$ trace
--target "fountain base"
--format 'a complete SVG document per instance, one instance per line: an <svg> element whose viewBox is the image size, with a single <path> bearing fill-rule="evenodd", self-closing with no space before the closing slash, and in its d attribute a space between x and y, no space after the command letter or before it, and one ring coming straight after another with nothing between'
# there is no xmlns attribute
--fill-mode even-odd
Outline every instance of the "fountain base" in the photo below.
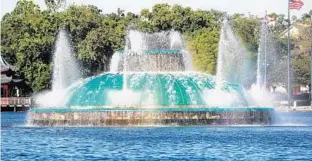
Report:
<svg viewBox="0 0 312 161"><path fill-rule="evenodd" d="M29 111L29 124L43 126L141 126L174 125L179 125L183 126L192 125L268 125L272 123L273 108L261 108L247 107L245 108L82 108L35 108Z"/></svg>

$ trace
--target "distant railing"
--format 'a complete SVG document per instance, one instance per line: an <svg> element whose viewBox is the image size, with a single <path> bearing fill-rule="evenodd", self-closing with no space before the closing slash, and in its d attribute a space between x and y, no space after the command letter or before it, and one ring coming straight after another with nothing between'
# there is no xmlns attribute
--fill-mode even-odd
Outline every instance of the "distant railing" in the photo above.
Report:
<svg viewBox="0 0 312 161"><path fill-rule="evenodd" d="M31 104L31 98L29 97L3 97L5 98L1 98L1 106L12 106L10 105L17 106L30 106Z"/></svg>

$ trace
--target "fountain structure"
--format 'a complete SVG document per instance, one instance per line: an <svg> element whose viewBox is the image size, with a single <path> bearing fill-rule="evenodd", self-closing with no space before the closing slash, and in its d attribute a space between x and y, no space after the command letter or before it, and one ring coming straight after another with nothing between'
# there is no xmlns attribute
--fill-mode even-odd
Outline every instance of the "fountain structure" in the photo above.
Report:
<svg viewBox="0 0 312 161"><path fill-rule="evenodd" d="M184 43L180 33L173 31L169 31L150 34L144 33L134 30L130 30L126 37L126 48L122 51L117 51L112 58L110 72L104 73L84 80L71 86L67 96L63 99L64 105L57 107L46 107L34 108L29 111L29 124L44 126L137 126L164 125L222 125L245 124L270 124L272 120L272 108L262 107L250 107L243 91L239 85L233 84L219 80L210 75L193 71L191 58L188 52L184 48Z"/></svg>

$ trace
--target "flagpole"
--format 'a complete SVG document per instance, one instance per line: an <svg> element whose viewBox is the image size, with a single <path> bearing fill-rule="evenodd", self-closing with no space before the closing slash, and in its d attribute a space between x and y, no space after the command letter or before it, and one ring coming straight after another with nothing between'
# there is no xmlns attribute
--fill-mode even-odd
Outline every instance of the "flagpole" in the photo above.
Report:
<svg viewBox="0 0 312 161"><path fill-rule="evenodd" d="M288 108L290 108L291 94L291 84L290 80L291 82L290 76L291 78L290 73L291 75L290 70L290 60L291 62L290 53L290 1L288 0L288 58L287 65L288 75L287 80L288 86L287 84L288 96Z"/></svg>

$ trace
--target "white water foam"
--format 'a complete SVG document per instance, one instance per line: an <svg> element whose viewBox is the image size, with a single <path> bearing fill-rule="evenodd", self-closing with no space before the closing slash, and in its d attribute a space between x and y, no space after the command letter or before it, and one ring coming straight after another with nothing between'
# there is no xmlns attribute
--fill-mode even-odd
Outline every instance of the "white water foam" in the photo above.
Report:
<svg viewBox="0 0 312 161"><path fill-rule="evenodd" d="M52 86L52 90L41 93L38 95L34 96L36 104L40 106L47 107L57 107L64 106L67 99L70 91L73 91L68 87L81 83L78 81L81 77L80 71L78 65L75 59L73 54L69 37L65 30L60 30L57 37L54 54L53 61L53 73Z"/></svg>

